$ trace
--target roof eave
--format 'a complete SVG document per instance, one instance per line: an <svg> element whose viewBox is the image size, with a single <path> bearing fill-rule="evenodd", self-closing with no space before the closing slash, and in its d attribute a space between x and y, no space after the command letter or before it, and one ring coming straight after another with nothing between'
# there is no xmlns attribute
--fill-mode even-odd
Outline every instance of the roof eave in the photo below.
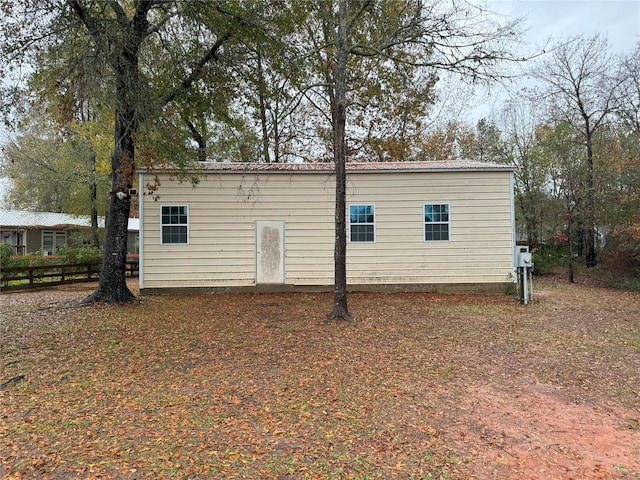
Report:
<svg viewBox="0 0 640 480"><path fill-rule="evenodd" d="M156 167L138 169L137 172L143 174L159 174L157 173L188 175L223 173L227 174L236 173L260 173L287 174L296 173L325 174L334 172L333 164L259 164L253 163L223 164L215 162L208 162L200 168L190 168L182 170L176 165L160 165ZM424 165L430 162L421 162L420 167L416 166L416 162L406 162L406 167L397 165L400 162L392 163L347 163L346 173L425 173L458 172L503 171L512 172L516 170L516 166L510 165L495 164L476 162L467 162L457 166L451 162L432 166Z"/></svg>

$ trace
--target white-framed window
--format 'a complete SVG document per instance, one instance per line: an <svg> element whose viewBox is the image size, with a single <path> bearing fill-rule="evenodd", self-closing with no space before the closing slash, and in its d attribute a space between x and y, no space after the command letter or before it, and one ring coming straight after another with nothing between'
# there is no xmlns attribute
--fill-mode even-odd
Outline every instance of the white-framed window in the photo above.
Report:
<svg viewBox="0 0 640 480"><path fill-rule="evenodd" d="M423 211L424 215L424 242L437 241L450 241L450 205L447 203L425 203Z"/></svg>
<svg viewBox="0 0 640 480"><path fill-rule="evenodd" d="M66 244L66 232L60 231L42 231L42 252L46 255L52 255L56 253L59 248Z"/></svg>
<svg viewBox="0 0 640 480"><path fill-rule="evenodd" d="M184 205L170 205L166 206L161 206L161 244L188 244L189 225L188 218L188 206Z"/></svg>
<svg viewBox="0 0 640 480"><path fill-rule="evenodd" d="M370 243L375 242L375 205L349 205L349 238L351 243Z"/></svg>

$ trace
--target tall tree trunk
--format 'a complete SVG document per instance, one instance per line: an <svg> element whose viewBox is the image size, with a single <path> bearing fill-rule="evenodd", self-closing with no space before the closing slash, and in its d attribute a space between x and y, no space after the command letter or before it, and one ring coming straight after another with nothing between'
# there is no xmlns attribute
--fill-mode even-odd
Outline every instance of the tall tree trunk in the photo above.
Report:
<svg viewBox="0 0 640 480"><path fill-rule="evenodd" d="M135 297L129 289L126 283L125 271L127 246L128 223L131 201L129 194L135 173L134 148L134 134L137 128L136 111L132 108L125 111L116 111L115 130L115 137L116 141L111 160L112 172L112 191L106 228L105 248L101 275L97 289L90 296L85 299L85 304L97 301L105 301L109 303L121 303L134 301Z"/></svg>
<svg viewBox="0 0 640 480"><path fill-rule="evenodd" d="M596 244L595 206L594 175L593 152L593 142L592 135L587 121L586 127L587 131L587 170L586 189L587 193L586 204L586 250L585 263L588 268L594 267L597 263Z"/></svg>
<svg viewBox="0 0 640 480"><path fill-rule="evenodd" d="M154 0L136 0L127 4L126 10L119 2L103 2L102 12L94 17L85 3L78 0L66 0L70 7L84 25L98 48L113 68L115 83L114 106L115 111L114 150L111 158L112 176L112 194L106 227L105 252L99 285L94 293L85 299L86 303L101 300L113 303L132 301L136 299L126 285L125 273L128 221L131 204L129 193L135 177L135 149L134 138L139 126L140 107L152 103L159 106L172 102L182 92L190 88L199 77L207 64L218 60L218 52L232 35L233 27L217 39L181 82L163 97L153 99L145 98L145 91L140 82L139 69L139 54L142 43L155 30L149 28L148 13L164 1ZM206 152L204 141L200 150L201 159ZM126 13L133 8L133 16L130 20ZM234 24L240 24L243 20L236 18ZM106 13L105 9L111 9L111 14Z"/></svg>
<svg viewBox="0 0 640 480"><path fill-rule="evenodd" d="M91 216L91 223L92 243L94 248L99 248L99 239L98 220L97 197L96 168L96 155L92 151L91 158L91 179L89 188L90 190Z"/></svg>
<svg viewBox="0 0 640 480"><path fill-rule="evenodd" d="M575 282L574 277L574 269L573 262L574 264L573 256L574 258L573 235L573 211L571 206L569 202L567 202L568 222L567 231L569 252L568 253L568 280L571 284Z"/></svg>
<svg viewBox="0 0 640 480"><path fill-rule="evenodd" d="M332 114L333 120L334 139L333 143L336 181L335 220L335 238L334 259L335 263L334 296L333 310L329 318L336 319L352 320L351 316L348 311L347 298L346 257L346 143L345 135L346 117L346 78L348 51L347 17L348 7L348 0L340 0L339 9L336 64L334 68L334 81L335 101Z"/></svg>

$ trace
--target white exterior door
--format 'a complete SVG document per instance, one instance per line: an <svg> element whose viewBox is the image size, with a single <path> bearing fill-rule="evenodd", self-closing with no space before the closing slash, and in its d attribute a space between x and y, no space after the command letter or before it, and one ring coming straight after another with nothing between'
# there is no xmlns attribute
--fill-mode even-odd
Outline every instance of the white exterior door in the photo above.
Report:
<svg viewBox="0 0 640 480"><path fill-rule="evenodd" d="M256 223L256 284L284 284L285 267L284 256L284 245L285 222L274 220L258 220Z"/></svg>

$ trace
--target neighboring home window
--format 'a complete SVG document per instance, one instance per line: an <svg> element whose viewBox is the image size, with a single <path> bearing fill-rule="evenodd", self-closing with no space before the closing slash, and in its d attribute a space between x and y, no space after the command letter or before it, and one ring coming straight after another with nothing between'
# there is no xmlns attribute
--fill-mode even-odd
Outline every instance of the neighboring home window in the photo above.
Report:
<svg viewBox="0 0 640 480"><path fill-rule="evenodd" d="M66 232L42 231L42 250L45 255L52 255L61 247L66 244Z"/></svg>
<svg viewBox="0 0 640 480"><path fill-rule="evenodd" d="M188 206L161 206L161 228L162 244L188 244Z"/></svg>
<svg viewBox="0 0 640 480"><path fill-rule="evenodd" d="M350 242L375 242L375 205L349 205L350 225Z"/></svg>
<svg viewBox="0 0 640 480"><path fill-rule="evenodd" d="M448 241L450 233L449 232L450 221L449 212L449 204L424 204L424 223L425 241Z"/></svg>

